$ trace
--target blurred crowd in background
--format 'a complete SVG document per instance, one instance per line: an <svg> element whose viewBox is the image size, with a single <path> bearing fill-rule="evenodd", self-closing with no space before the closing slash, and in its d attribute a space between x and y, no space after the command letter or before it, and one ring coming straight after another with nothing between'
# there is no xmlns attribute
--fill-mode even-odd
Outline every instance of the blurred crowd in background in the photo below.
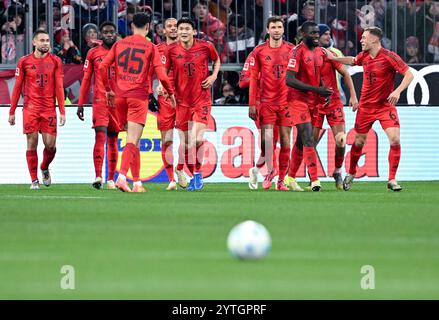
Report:
<svg viewBox="0 0 439 320"><path fill-rule="evenodd" d="M220 55L223 65L230 64L229 71L222 71L214 89L214 99L216 104L231 104L246 103L247 96L238 88L239 72L249 52L265 38L264 15L264 0L90 0L52 0L51 19L47 19L48 12L46 0L0 0L1 50L0 65L14 65L21 56L30 52L33 48L26 48L26 30L48 29L48 20L53 21L53 53L59 56L65 64L82 64L90 48L99 44L99 24L109 19L117 25L120 39L131 34L130 26L134 13L141 11L148 13L153 17L149 37L155 44L163 41L163 21L170 17L188 16L194 20L198 28L198 38L206 39L214 43ZM333 45L345 55L357 55L361 50L360 41L363 30L368 26L374 25L384 29L383 47L395 50L407 63L439 63L439 1L425 0L382 0L360 1L302 0L271 0L271 14L281 16L285 22L285 40L297 44L300 40L297 31L298 26L307 21L327 24L332 33ZM29 26L25 24L30 1L32 1L33 18Z"/></svg>

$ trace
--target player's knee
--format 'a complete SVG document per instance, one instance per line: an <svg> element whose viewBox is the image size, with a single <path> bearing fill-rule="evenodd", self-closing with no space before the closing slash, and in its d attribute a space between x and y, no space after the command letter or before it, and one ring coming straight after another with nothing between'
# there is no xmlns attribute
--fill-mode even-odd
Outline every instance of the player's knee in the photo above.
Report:
<svg viewBox="0 0 439 320"><path fill-rule="evenodd" d="M342 132L340 132L335 135L336 145L336 146L341 148L344 147L345 147L346 141L346 134Z"/></svg>
<svg viewBox="0 0 439 320"><path fill-rule="evenodd" d="M45 149L51 153L55 152L56 150L56 149L55 145L47 145L46 144Z"/></svg>
<svg viewBox="0 0 439 320"><path fill-rule="evenodd" d="M172 145L173 143L173 141L171 140L170 140L163 141L163 147L168 147Z"/></svg>
<svg viewBox="0 0 439 320"><path fill-rule="evenodd" d="M400 138L397 136L393 137L390 137L389 141L391 146L395 146L400 145Z"/></svg>
<svg viewBox="0 0 439 320"><path fill-rule="evenodd" d="M357 135L355 138L355 145L359 147L363 147L366 141L366 137L360 136L362 135Z"/></svg>

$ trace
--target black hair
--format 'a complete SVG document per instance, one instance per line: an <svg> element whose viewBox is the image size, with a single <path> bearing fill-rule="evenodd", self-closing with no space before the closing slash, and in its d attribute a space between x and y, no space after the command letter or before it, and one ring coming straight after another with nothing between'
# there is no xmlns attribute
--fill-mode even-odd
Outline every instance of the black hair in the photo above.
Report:
<svg viewBox="0 0 439 320"><path fill-rule="evenodd" d="M315 22L309 21L307 21L303 23L300 27L301 32L306 33L304 32L309 32L307 31L311 28L319 27L318 26Z"/></svg>
<svg viewBox="0 0 439 320"><path fill-rule="evenodd" d="M185 24L190 24L195 31L196 27L195 29L195 24L190 18L186 17L182 17L184 18L179 19L177 23L177 28L178 28L180 24L187 23Z"/></svg>
<svg viewBox="0 0 439 320"><path fill-rule="evenodd" d="M134 14L132 24L137 28L143 28L148 24L151 22L151 16L143 12L139 12L139 13Z"/></svg>
<svg viewBox="0 0 439 320"><path fill-rule="evenodd" d="M34 33L32 39L34 39L40 34L45 34L49 35L50 34L46 31L41 29L37 29Z"/></svg>
<svg viewBox="0 0 439 320"><path fill-rule="evenodd" d="M102 32L103 28L107 26L111 26L112 27L116 30L117 30L117 28L115 24L113 22L109 21L104 21L104 22L100 24L99 29L100 32Z"/></svg>

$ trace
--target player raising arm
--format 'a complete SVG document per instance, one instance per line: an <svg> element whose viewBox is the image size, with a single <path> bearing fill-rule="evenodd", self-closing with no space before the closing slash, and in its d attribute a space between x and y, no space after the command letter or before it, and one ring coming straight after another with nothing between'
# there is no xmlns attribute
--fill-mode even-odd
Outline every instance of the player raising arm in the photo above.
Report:
<svg viewBox="0 0 439 320"><path fill-rule="evenodd" d="M355 141L351 149L350 165L343 184L344 190L349 190L355 176L358 162L362 154L362 149L366 141L367 135L375 121L379 121L388 138L390 145L388 160L389 166L388 189L399 192L403 188L396 182L396 174L399 164L401 155L400 136L400 124L396 107L401 94L409 85L413 79L413 75L406 63L395 53L381 47L382 31L379 27L370 27L365 29L361 39L362 51L357 57L335 57L331 52L326 51L328 58L338 62L346 64L363 66L363 82L358 110L355 122L355 128L356 132ZM398 87L394 89L396 71L405 76Z"/></svg>
<svg viewBox="0 0 439 320"><path fill-rule="evenodd" d="M103 79L109 106L116 105L119 114L120 126L127 124L127 133L126 144L123 152L120 173L116 182L116 187L125 192L144 192L139 176L140 168L140 156L139 143L147 117L148 107L148 99L150 91L149 74L150 68L154 68L155 72L169 94L172 104L175 105L175 99L173 93L173 89L168 77L164 72L157 47L145 38L149 30L150 16L144 13L138 13L133 16L132 28L133 34L115 43L101 64L99 70ZM116 84L114 93L109 84L108 70L113 63L115 64L115 74ZM133 175L134 185L133 190L130 189L126 180L126 175L130 167Z"/></svg>
<svg viewBox="0 0 439 320"><path fill-rule="evenodd" d="M66 120L64 102L63 75L62 62L57 56L50 53L50 42L49 35L46 31L38 30L33 34L33 45L35 48L34 52L21 58L18 62L15 75L16 79L11 99L11 106L9 114L9 121L10 125L15 125L15 113L21 93L23 93L24 98L23 111L23 133L26 134L27 142L26 158L32 182L31 189L39 189L38 170L38 160L37 149L39 137L37 133L41 132L45 148L43 152L43 160L40 166L42 172L43 182L45 186L50 186L51 182L51 177L49 171L49 166L55 157L56 149L57 124L56 103L57 99L60 116L59 126L63 126Z"/></svg>

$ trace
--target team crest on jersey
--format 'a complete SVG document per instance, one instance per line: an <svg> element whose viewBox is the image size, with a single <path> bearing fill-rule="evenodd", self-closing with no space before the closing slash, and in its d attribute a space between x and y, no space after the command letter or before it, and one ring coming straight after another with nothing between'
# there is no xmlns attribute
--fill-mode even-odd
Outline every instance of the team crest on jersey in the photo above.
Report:
<svg viewBox="0 0 439 320"><path fill-rule="evenodd" d="M247 71L249 68L249 63L245 63L243 69L243 71Z"/></svg>
<svg viewBox="0 0 439 320"><path fill-rule="evenodd" d="M296 59L290 59L288 65L289 68L295 68L296 64Z"/></svg>
<svg viewBox="0 0 439 320"><path fill-rule="evenodd" d="M161 61L164 66L166 63L166 58L163 54L161 57Z"/></svg>

